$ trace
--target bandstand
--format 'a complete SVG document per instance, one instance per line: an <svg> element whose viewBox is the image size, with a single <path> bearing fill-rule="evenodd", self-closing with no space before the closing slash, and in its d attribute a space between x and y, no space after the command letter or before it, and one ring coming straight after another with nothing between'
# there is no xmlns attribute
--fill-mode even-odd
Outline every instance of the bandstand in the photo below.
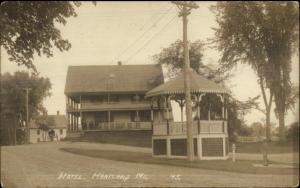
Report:
<svg viewBox="0 0 300 188"><path fill-rule="evenodd" d="M219 159L223 160L228 158L228 138L227 109L226 105L228 98L228 90L212 81L209 80L197 74L196 72L190 71L190 80L193 115L192 128L193 126L194 149L194 153L197 159L202 160L208 160ZM152 153L153 157L181 158L185 158L187 154L187 132L186 123L183 115L185 106L184 77L182 73L180 75L160 85L146 93L146 97L150 99L152 103L158 106L163 117L165 117L164 120L159 122L152 118L153 133L152 138ZM171 106L172 101L178 102L181 112L181 122L174 122L169 118L172 111Z"/></svg>

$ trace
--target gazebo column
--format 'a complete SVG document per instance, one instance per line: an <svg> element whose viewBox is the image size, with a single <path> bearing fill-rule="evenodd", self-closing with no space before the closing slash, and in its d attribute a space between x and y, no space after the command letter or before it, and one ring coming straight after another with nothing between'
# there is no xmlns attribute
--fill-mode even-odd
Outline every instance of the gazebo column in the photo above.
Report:
<svg viewBox="0 0 300 188"><path fill-rule="evenodd" d="M225 100L225 106L224 104L225 108L225 120L228 121L228 104L227 106L228 103L226 99Z"/></svg>
<svg viewBox="0 0 300 188"><path fill-rule="evenodd" d="M222 128L224 134L225 132L225 95L223 94L218 94L216 95L220 98L222 105Z"/></svg>
<svg viewBox="0 0 300 188"><path fill-rule="evenodd" d="M167 134L168 136L170 132L169 123L169 97L168 94L165 98L166 105L165 103L165 105L166 109L165 107L166 111L166 114L167 118L166 116L167 126Z"/></svg>
<svg viewBox="0 0 300 188"><path fill-rule="evenodd" d="M199 94L196 95L197 103L197 115L198 129L198 133L199 135L201 131L200 122L200 104L203 94L199 95Z"/></svg>

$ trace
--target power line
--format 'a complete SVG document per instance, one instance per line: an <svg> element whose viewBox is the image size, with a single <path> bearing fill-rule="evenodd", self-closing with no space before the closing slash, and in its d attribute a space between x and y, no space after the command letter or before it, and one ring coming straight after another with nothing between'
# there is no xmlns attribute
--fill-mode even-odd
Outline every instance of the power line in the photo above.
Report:
<svg viewBox="0 0 300 188"><path fill-rule="evenodd" d="M144 31L142 35L141 35L132 43L124 50L115 58L114 59L112 62L117 59L118 59L133 46L144 37L146 33L148 33L151 29L152 28L161 20L167 15L174 6L175 5L171 5L171 7L165 11L163 15L159 17L160 18L156 20L148 29ZM147 24L143 25L143 28L145 25Z"/></svg>
<svg viewBox="0 0 300 188"><path fill-rule="evenodd" d="M131 59L136 55L148 45L152 40L166 28L177 16L175 15L163 28L149 39L145 44L132 55L130 57L125 60L125 62L129 61Z"/></svg>
<svg viewBox="0 0 300 188"><path fill-rule="evenodd" d="M155 12L155 14L151 14L153 15L139 28L144 29L145 26L152 21L153 18L154 20L155 16L163 14L166 14L169 13L169 9L167 10L163 12ZM169 6L164 6L163 10L166 10L164 9L168 7ZM144 14L146 12L143 12L143 16ZM171 6L170 9L172 8ZM167 13L165 12L167 11Z"/></svg>

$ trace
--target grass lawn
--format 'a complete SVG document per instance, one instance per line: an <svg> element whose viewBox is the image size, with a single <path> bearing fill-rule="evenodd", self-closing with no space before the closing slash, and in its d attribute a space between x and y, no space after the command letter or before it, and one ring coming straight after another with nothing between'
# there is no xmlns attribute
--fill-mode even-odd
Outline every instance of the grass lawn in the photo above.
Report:
<svg viewBox="0 0 300 188"><path fill-rule="evenodd" d="M299 143L294 142L290 141L280 142L274 142L274 141L268 143L268 152L271 154L290 153L299 152ZM255 143L236 143L236 152L239 153L262 153L262 147L263 143L262 142L259 142ZM230 152L232 149L232 144L230 144Z"/></svg>
<svg viewBox="0 0 300 188"><path fill-rule="evenodd" d="M230 160L221 160L199 161L189 162L183 159L170 159L154 158L148 153L144 153L123 151L101 150L96 150L76 148L61 148L62 151L68 152L81 155L98 158L113 160L118 161L138 163L151 164L167 165L184 167L205 169L225 171L245 173L258 174L298 174L298 168L278 168L270 167L266 168L262 167L254 167L253 164L260 164L263 162L261 161L239 160L234 163Z"/></svg>

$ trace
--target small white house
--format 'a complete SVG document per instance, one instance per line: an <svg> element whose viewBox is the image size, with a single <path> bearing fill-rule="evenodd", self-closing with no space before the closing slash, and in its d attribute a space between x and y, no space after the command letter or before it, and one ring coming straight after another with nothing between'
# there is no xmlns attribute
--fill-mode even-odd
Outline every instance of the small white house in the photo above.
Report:
<svg viewBox="0 0 300 188"><path fill-rule="evenodd" d="M57 115L48 115L47 118L46 122L51 122L51 124L47 125L47 128L42 129L34 120L30 122L29 126L30 132L29 131L30 143L46 142L51 141L60 141L60 140L65 138L67 133L67 120L65 115L59 115L59 111L58 110Z"/></svg>

